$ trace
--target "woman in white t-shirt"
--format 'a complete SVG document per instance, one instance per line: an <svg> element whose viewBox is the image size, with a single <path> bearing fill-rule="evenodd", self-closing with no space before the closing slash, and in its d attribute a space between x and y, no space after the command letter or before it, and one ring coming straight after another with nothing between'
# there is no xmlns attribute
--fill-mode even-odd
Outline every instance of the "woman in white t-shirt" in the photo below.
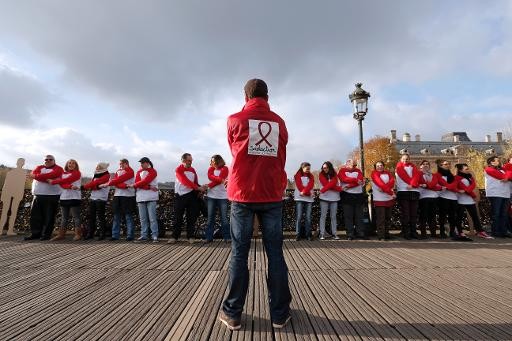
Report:
<svg viewBox="0 0 512 341"><path fill-rule="evenodd" d="M330 211L331 225L331 230L333 238L337 240L340 238L336 235L337 227L337 214L338 202L340 199L340 193L342 190L338 177L331 162L327 161L323 163L322 168L319 174L319 180L322 186L320 190L320 208L321 212L320 221L320 227L319 240L325 240L325 224L327 216L327 212Z"/></svg>
<svg viewBox="0 0 512 341"><path fill-rule="evenodd" d="M216 154L211 157L210 166L208 170L208 178L210 182L208 185L207 197L208 219L205 237L205 241L209 242L213 241L216 211L219 207L222 235L225 242L232 240L231 239L229 225L227 217L227 213L228 199L226 187L228 179L229 172L221 155Z"/></svg>
<svg viewBox="0 0 512 341"><path fill-rule="evenodd" d="M296 241L300 240L302 234L301 231L301 220L304 212L304 234L307 239L311 241L311 216L312 204L314 200L313 193L314 181L314 177L311 171L311 165L307 162L302 162L299 169L294 176L295 185L294 198L296 205Z"/></svg>

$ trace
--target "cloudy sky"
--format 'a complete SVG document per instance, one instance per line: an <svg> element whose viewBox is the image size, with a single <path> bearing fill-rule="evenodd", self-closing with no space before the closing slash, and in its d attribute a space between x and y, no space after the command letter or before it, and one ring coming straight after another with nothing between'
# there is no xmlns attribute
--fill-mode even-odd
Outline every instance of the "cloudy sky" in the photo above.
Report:
<svg viewBox="0 0 512 341"><path fill-rule="evenodd" d="M485 135L501 131L510 135L512 119L512 1L314 1L168 0L14 1L0 0L0 163L14 165L17 157L26 157L28 169L41 163L46 153L53 153L61 164L69 158L78 159L84 174L90 175L97 161L109 161L113 172L120 157L126 157L136 166L141 155L153 159L160 181L171 181L181 153L191 152L202 183L206 181L205 174L210 155L218 153L231 160L226 140L226 117L243 107L243 85L248 78L263 78L270 86L270 106L286 120L289 132L287 171L293 174L301 161L309 161L318 169L324 160L345 158L358 142L356 123L353 119L348 95L360 81L371 94L368 117L364 122L365 136L388 135L390 129L421 135L422 139L438 140L444 132L465 130L473 140L483 140Z"/></svg>

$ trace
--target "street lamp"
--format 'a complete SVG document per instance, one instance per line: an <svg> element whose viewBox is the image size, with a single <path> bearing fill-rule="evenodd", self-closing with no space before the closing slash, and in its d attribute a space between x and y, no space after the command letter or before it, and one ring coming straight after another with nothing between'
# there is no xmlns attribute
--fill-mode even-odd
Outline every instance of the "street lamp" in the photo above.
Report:
<svg viewBox="0 0 512 341"><path fill-rule="evenodd" d="M364 157L363 142L363 133L362 122L364 119L368 109L367 107L368 101L369 96L370 98L370 93L362 89L362 83L355 83L356 88L350 95L349 93L349 98L353 105L353 115L354 119L358 121L359 129L359 138L360 156L360 160L361 170L364 177L365 171Z"/></svg>

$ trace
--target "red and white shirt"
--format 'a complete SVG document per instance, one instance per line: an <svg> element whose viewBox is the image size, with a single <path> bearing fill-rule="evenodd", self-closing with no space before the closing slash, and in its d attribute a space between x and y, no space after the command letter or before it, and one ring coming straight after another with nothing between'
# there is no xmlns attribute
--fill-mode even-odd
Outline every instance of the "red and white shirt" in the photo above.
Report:
<svg viewBox="0 0 512 341"><path fill-rule="evenodd" d="M60 196L60 200L81 200L81 192L80 188L81 182L81 172L77 170L72 171L67 171L62 174L61 178L52 180L52 185L59 185L63 189ZM71 187L78 187L78 189L74 189Z"/></svg>
<svg viewBox="0 0 512 341"><path fill-rule="evenodd" d="M227 180L229 172L227 166L222 167L218 168L213 167L209 167L207 175L210 182L208 185L207 197L214 199L228 199L227 190L225 184L225 180Z"/></svg>
<svg viewBox="0 0 512 341"><path fill-rule="evenodd" d="M313 192L314 182L314 177L312 173L303 173L300 171L295 174L294 179L295 183L294 200L297 201L314 202Z"/></svg>
<svg viewBox="0 0 512 341"><path fill-rule="evenodd" d="M319 176L319 180L322 186L320 190L320 194L319 196L320 200L329 201L340 201L340 193L342 190L338 177L335 175L330 178L323 172L320 172Z"/></svg>
<svg viewBox="0 0 512 341"><path fill-rule="evenodd" d="M114 175L114 177L109 181L108 186L114 186L115 188L114 196L119 196L130 197L135 196L135 189L127 186L134 184L134 172L132 168L127 165L124 169L122 168L118 169Z"/></svg>
<svg viewBox="0 0 512 341"><path fill-rule="evenodd" d="M433 174L436 178L440 186L445 187L445 189L442 189L439 193L439 197L442 198L450 200L458 200L457 193L457 183L454 179L451 183L448 183L448 177L438 172Z"/></svg>
<svg viewBox="0 0 512 341"><path fill-rule="evenodd" d="M91 190L90 200L94 200L107 201L109 193L109 187L99 188L99 185L108 183L110 179L110 175L107 171L101 176L93 179L89 182L83 185L83 188L87 190Z"/></svg>
<svg viewBox="0 0 512 341"><path fill-rule="evenodd" d="M438 183L438 177L433 174L429 172L430 173L421 172L420 181L419 180L420 188L419 186L420 195L420 199L429 198L439 198L439 192L443 189ZM427 187L420 186L422 185Z"/></svg>
<svg viewBox="0 0 512 341"><path fill-rule="evenodd" d="M394 194L395 179L393 175L388 171L379 171L375 170L371 172L372 185L373 201L376 206L393 206L394 202L393 194Z"/></svg>
<svg viewBox="0 0 512 341"><path fill-rule="evenodd" d="M175 173L176 180L175 183L175 192L179 195L184 195L198 189L199 185L197 173L193 167L186 167L182 164L176 168Z"/></svg>
<svg viewBox="0 0 512 341"><path fill-rule="evenodd" d="M32 183L32 195L58 195L60 196L62 189L60 186L47 183L47 180L50 180L60 178L63 173L63 169L57 165L48 168L43 165L40 165L33 170L32 173L34 176L34 180Z"/></svg>
<svg viewBox="0 0 512 341"><path fill-rule="evenodd" d="M355 167L351 168L341 167L338 173L338 177L341 182L341 186L344 192L356 194L359 194L363 192L363 188L360 182L364 182L364 178L361 170Z"/></svg>
<svg viewBox="0 0 512 341"><path fill-rule="evenodd" d="M144 169L142 168L138 170L135 177L135 181L133 185L136 190L136 201L141 202L158 201L159 197L157 176L157 172L154 168L150 167L151 168ZM156 188L157 190L151 189Z"/></svg>
<svg viewBox="0 0 512 341"><path fill-rule="evenodd" d="M510 198L511 190L509 182L505 182L501 180L508 180L512 179L512 173L508 172L501 168L496 168L491 166L485 167L485 188L487 197L495 197Z"/></svg>
<svg viewBox="0 0 512 341"><path fill-rule="evenodd" d="M419 182L421 174L415 165L409 162L405 163L401 162L398 162L395 173L396 173L396 177L397 191L414 191L419 192ZM409 185L413 188L408 188Z"/></svg>
<svg viewBox="0 0 512 341"><path fill-rule="evenodd" d="M458 200L458 204L465 205L470 205L475 204L476 195L474 191L476 187L476 182L474 178L467 179L461 176L456 175L455 180L457 184L457 189L465 191L462 193L458 192L457 194Z"/></svg>

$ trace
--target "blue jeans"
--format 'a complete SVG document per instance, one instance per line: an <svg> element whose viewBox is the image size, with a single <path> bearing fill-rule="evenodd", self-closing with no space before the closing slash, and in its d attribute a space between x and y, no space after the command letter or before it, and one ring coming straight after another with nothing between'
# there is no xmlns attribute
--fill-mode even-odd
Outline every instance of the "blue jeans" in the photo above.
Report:
<svg viewBox="0 0 512 341"><path fill-rule="evenodd" d="M148 237L148 228L152 229L151 230L151 235L152 239L158 239L158 224L156 210L157 201L147 201L138 203L138 208L141 225L141 237L146 238Z"/></svg>
<svg viewBox="0 0 512 341"><path fill-rule="evenodd" d="M228 220L227 217L227 213L228 199L223 199L207 198L208 219L206 232L205 234L205 238L208 242L213 240L216 212L217 206L220 212L221 226L222 235L224 240L229 240L231 239Z"/></svg>
<svg viewBox="0 0 512 341"><path fill-rule="evenodd" d="M336 236L337 230L337 213L338 201L330 201L320 200L320 207L321 211L320 222L320 237L325 237L325 227L327 215L327 211L330 210L331 226L331 231L333 236Z"/></svg>
<svg viewBox="0 0 512 341"><path fill-rule="evenodd" d="M301 227L300 223L304 210L305 216L304 215L305 226L305 237L311 237L311 220L312 202L302 201L297 200L296 203L296 235L300 237L301 235Z"/></svg>
<svg viewBox="0 0 512 341"><path fill-rule="evenodd" d="M507 234L508 220L508 206L510 202L508 198L498 197L488 197L491 205L492 218L491 229L491 235L498 237L503 237Z"/></svg>
<svg viewBox="0 0 512 341"><path fill-rule="evenodd" d="M267 284L269 292L270 313L272 321L282 321L288 317L290 309L291 295L288 280L288 269L283 255L282 212L282 202L266 203L248 203L232 202L230 224L232 243L231 256L229 266L229 292L223 303L223 310L229 317L240 320L246 298L249 281L248 258L253 230L253 221L256 213L263 230L263 241L268 261L268 275Z"/></svg>
<svg viewBox="0 0 512 341"><path fill-rule="evenodd" d="M121 238L120 237L121 212L114 212L113 219L112 234L112 238L117 239ZM125 213L124 215L126 220L127 234L127 238L133 239L134 237L134 225L132 213Z"/></svg>

